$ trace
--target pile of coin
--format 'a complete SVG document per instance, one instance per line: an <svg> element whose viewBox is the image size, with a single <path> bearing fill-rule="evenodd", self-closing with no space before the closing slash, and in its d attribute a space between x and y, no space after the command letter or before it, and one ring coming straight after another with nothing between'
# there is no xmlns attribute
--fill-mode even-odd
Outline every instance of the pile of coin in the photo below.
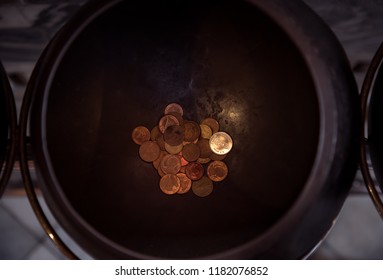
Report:
<svg viewBox="0 0 383 280"><path fill-rule="evenodd" d="M184 119L184 112L182 107L176 103L172 103L167 105L164 111L164 115L160 118L158 124L150 130L144 126L135 127L132 133L132 140L139 145L139 156L143 161L152 163L161 178L159 185L163 193L168 194L183 194L192 189L193 193L200 197L205 197L212 193L213 189L213 182L219 182L225 179L228 174L228 167L223 161L234 145L232 139L226 132L219 131L219 122L213 118L206 118L200 123Z"/></svg>

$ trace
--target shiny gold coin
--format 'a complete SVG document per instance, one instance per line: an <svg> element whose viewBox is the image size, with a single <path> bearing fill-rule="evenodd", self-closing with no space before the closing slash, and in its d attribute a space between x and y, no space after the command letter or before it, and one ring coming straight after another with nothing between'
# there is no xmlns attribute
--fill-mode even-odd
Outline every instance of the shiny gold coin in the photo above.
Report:
<svg viewBox="0 0 383 280"><path fill-rule="evenodd" d="M200 125L201 132L200 137L204 139L210 139L211 135L212 137L212 132L211 128L207 125L203 124Z"/></svg>
<svg viewBox="0 0 383 280"><path fill-rule="evenodd" d="M165 114L170 114L168 113L174 112L179 113L182 117L183 115L183 109L180 104L175 103L171 103L167 105L164 111Z"/></svg>
<svg viewBox="0 0 383 280"><path fill-rule="evenodd" d="M228 134L224 132L218 132L213 134L209 141L209 144L211 149L215 154L222 155L229 153L233 146L233 142L232 139L229 134Z"/></svg>
<svg viewBox="0 0 383 280"><path fill-rule="evenodd" d="M161 161L160 163L160 167L162 171L166 174L177 174L180 170L181 166L181 162L178 155L165 155Z"/></svg>
<svg viewBox="0 0 383 280"><path fill-rule="evenodd" d="M154 127L153 128L150 133L150 139L153 141L157 141L157 140L161 135L162 137L162 134L159 129L159 126L158 125Z"/></svg>
<svg viewBox="0 0 383 280"><path fill-rule="evenodd" d="M163 135L164 135L164 141L168 144L172 146L178 146L182 144L184 139L185 131L184 127L182 126L177 125L173 125L166 128Z"/></svg>
<svg viewBox="0 0 383 280"><path fill-rule="evenodd" d="M163 176L160 181L160 189L161 189L163 193L170 195L177 193L180 188L181 184L179 179L176 175L172 174L167 174Z"/></svg>
<svg viewBox="0 0 383 280"><path fill-rule="evenodd" d="M200 156L200 151L199 146L193 143L190 143L183 147L182 154L185 160L189 162L192 162L197 160Z"/></svg>
<svg viewBox="0 0 383 280"><path fill-rule="evenodd" d="M182 150L183 148L183 144L181 144L177 146L172 146L166 143L163 145L165 146L165 150L170 154L174 155L179 154Z"/></svg>
<svg viewBox="0 0 383 280"><path fill-rule="evenodd" d="M139 151L139 155L141 158L143 160L147 162L152 162L157 159L160 155L160 148L156 142L150 141L146 141L140 146Z"/></svg>
<svg viewBox="0 0 383 280"><path fill-rule="evenodd" d="M156 170L158 170L160 163L165 155L168 155L168 153L164 151L160 151L160 155L157 159L153 161L153 165Z"/></svg>
<svg viewBox="0 0 383 280"><path fill-rule="evenodd" d="M197 162L201 164L205 164L211 161L211 158L200 158L202 157L198 158Z"/></svg>
<svg viewBox="0 0 383 280"><path fill-rule="evenodd" d="M179 173L175 175L179 178L180 182L180 187L178 191L176 192L179 194L183 194L187 193L190 189L192 184L192 182L186 175L182 173Z"/></svg>
<svg viewBox="0 0 383 280"><path fill-rule="evenodd" d="M207 168L207 174L209 178L210 179L215 182L219 182L223 180L227 177L228 173L228 168L226 164L224 162L220 161L212 161Z"/></svg>
<svg viewBox="0 0 383 280"><path fill-rule="evenodd" d="M158 125L161 133L164 133L167 127L174 125L179 125L179 122L175 116L171 115L164 115L160 120Z"/></svg>
<svg viewBox="0 0 383 280"><path fill-rule="evenodd" d="M205 176L203 176L200 180L194 181L192 183L192 189L193 193L200 197L205 197L211 194L213 190L213 183L210 179Z"/></svg>
<svg viewBox="0 0 383 280"><path fill-rule="evenodd" d="M204 119L201 123L202 124L208 125L211 129L213 134L219 131L219 124L217 120L213 118L208 118Z"/></svg>
<svg viewBox="0 0 383 280"><path fill-rule="evenodd" d="M136 144L141 145L145 142L149 140L150 140L150 134L149 129L143 126L139 126L135 128L134 128L131 135L132 139Z"/></svg>
<svg viewBox="0 0 383 280"><path fill-rule="evenodd" d="M199 163L195 162L191 162L186 166L185 173L188 177L189 178L194 181L194 180L198 180L202 177L204 173L204 169L202 165Z"/></svg>
<svg viewBox="0 0 383 280"><path fill-rule="evenodd" d="M210 147L209 140L207 139L200 139L197 143L197 144L200 149L200 157L203 158L209 158L212 153L212 151Z"/></svg>
<svg viewBox="0 0 383 280"><path fill-rule="evenodd" d="M184 121L185 135L184 141L187 142L192 142L199 138L200 134L200 127L196 122L190 121Z"/></svg>

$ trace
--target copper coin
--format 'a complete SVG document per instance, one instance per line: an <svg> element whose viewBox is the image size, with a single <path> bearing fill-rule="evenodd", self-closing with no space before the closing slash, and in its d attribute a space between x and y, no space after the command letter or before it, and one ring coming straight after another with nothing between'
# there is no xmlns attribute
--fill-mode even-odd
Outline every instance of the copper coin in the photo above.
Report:
<svg viewBox="0 0 383 280"><path fill-rule="evenodd" d="M195 162L190 162L186 167L185 172L188 177L192 180L199 180L203 175L204 174L204 170L203 166L199 163Z"/></svg>
<svg viewBox="0 0 383 280"><path fill-rule="evenodd" d="M190 162L196 161L200 156L200 151L199 146L193 143L189 143L183 147L182 154L185 159L186 160Z"/></svg>
<svg viewBox="0 0 383 280"><path fill-rule="evenodd" d="M160 163L160 167L165 174L177 174L180 170L181 166L181 162L178 155L165 155L161 161Z"/></svg>
<svg viewBox="0 0 383 280"><path fill-rule="evenodd" d="M213 134L211 128L207 125L205 124L201 124L200 126L201 132L200 137L203 139L210 139L210 138L212 135Z"/></svg>
<svg viewBox="0 0 383 280"><path fill-rule="evenodd" d="M163 145L165 146L165 150L170 154L174 155L179 154L182 150L183 148L183 144L181 144L177 146L172 146L166 143Z"/></svg>
<svg viewBox="0 0 383 280"><path fill-rule="evenodd" d="M172 125L172 126L167 127L164 132L164 141L168 144L172 146L177 146L183 143L185 132L185 130L183 126L176 125Z"/></svg>
<svg viewBox="0 0 383 280"><path fill-rule="evenodd" d="M150 140L150 134L149 129L143 126L139 126L135 128L134 128L131 135L132 139L136 144L141 145L145 142L149 140Z"/></svg>
<svg viewBox="0 0 383 280"><path fill-rule="evenodd" d="M174 125L179 125L179 122L175 116L171 115L164 115L160 120L158 125L161 133L164 133L167 127Z"/></svg>
<svg viewBox="0 0 383 280"><path fill-rule="evenodd" d="M157 171L160 177L162 177L166 175L166 173L164 173L160 167L157 169Z"/></svg>
<svg viewBox="0 0 383 280"><path fill-rule="evenodd" d="M139 155L141 158L143 160L147 162L152 162L157 159L160 155L160 148L156 142L150 141L146 141L140 146L139 151Z"/></svg>
<svg viewBox="0 0 383 280"><path fill-rule="evenodd" d="M219 182L223 180L227 177L228 173L228 168L226 164L224 162L220 161L212 161L207 168L207 174L209 178L210 179L215 182Z"/></svg>
<svg viewBox="0 0 383 280"><path fill-rule="evenodd" d="M165 148L165 144L166 144L164 140L164 138L162 134L160 134L160 135L155 142L157 143L162 151L163 151L167 150Z"/></svg>
<svg viewBox="0 0 383 280"><path fill-rule="evenodd" d="M169 114L170 112L174 112L179 113L182 117L183 115L183 109L180 104L175 103L171 103L167 105L164 111L165 114Z"/></svg>
<svg viewBox="0 0 383 280"><path fill-rule="evenodd" d="M221 155L229 153L233 146L233 141L229 134L225 132L218 132L213 134L209 141L209 144L212 151L216 154Z"/></svg>
<svg viewBox="0 0 383 280"><path fill-rule="evenodd" d="M181 166L186 166L189 162L183 157L182 150L178 155L180 158L181 162Z"/></svg>
<svg viewBox="0 0 383 280"><path fill-rule="evenodd" d="M202 157L198 158L197 162L201 164L205 164L211 161L211 158L200 158Z"/></svg>
<svg viewBox="0 0 383 280"><path fill-rule="evenodd" d="M200 127L196 122L190 121L184 121L185 132L185 136L184 141L188 142L192 142L199 138L200 134Z"/></svg>
<svg viewBox="0 0 383 280"><path fill-rule="evenodd" d="M219 125L218 121L213 118L208 118L204 119L201 123L202 124L208 125L211 129L213 134L219 131Z"/></svg>
<svg viewBox="0 0 383 280"><path fill-rule="evenodd" d="M205 197L211 194L213 190L213 183L210 179L205 176L203 176L200 180L194 181L192 183L192 189L193 193L200 197Z"/></svg>
<svg viewBox="0 0 383 280"><path fill-rule="evenodd" d="M181 166L180 171L182 173L186 173L186 166Z"/></svg>
<svg viewBox="0 0 383 280"><path fill-rule="evenodd" d="M162 134L159 129L159 126L158 125L154 127L153 128L150 133L150 139L153 141L157 141L157 140Z"/></svg>
<svg viewBox="0 0 383 280"><path fill-rule="evenodd" d="M200 149L200 157L203 158L209 158L212 153L212 151L209 144L209 140L207 139L200 139L197 143L197 144Z"/></svg>
<svg viewBox="0 0 383 280"><path fill-rule="evenodd" d="M210 158L210 159L214 161L214 160L217 161L221 161L225 159L227 155L228 154L222 155L218 155L214 153L211 153Z"/></svg>
<svg viewBox="0 0 383 280"><path fill-rule="evenodd" d="M167 114L175 116L177 119L179 123L179 125L183 125L184 120L181 114L177 112L170 112Z"/></svg>
<svg viewBox="0 0 383 280"><path fill-rule="evenodd" d="M165 155L169 154L168 153L164 151L160 151L160 155L157 159L153 161L153 164L154 168L158 170L160 163Z"/></svg>
<svg viewBox="0 0 383 280"><path fill-rule="evenodd" d="M186 193L190 190L192 183L192 182L186 175L182 173L179 173L175 175L179 178L180 182L180 187L178 191L177 192L178 194L182 194Z"/></svg>
<svg viewBox="0 0 383 280"><path fill-rule="evenodd" d="M176 175L172 174L167 174L163 176L160 181L160 189L161 189L163 193L170 195L177 193L177 192L180 188L181 184L179 179Z"/></svg>

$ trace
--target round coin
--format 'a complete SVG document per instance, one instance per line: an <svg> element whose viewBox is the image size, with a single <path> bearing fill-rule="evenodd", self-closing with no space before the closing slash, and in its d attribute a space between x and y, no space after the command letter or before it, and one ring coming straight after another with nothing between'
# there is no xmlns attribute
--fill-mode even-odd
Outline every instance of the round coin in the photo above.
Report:
<svg viewBox="0 0 383 280"><path fill-rule="evenodd" d="M196 161L200 156L200 151L199 146L193 143L189 143L183 147L182 154L186 161L191 162Z"/></svg>
<svg viewBox="0 0 383 280"><path fill-rule="evenodd" d="M200 149L200 157L203 158L209 158L212 153L212 151L209 144L209 140L207 139L200 139L197 143L197 144Z"/></svg>
<svg viewBox="0 0 383 280"><path fill-rule="evenodd" d="M200 127L196 122L190 121L184 121L185 134L184 141L187 142L193 142L200 137Z"/></svg>
<svg viewBox="0 0 383 280"><path fill-rule="evenodd" d="M153 161L153 165L156 170L158 170L160 163L165 155L169 154L168 153L164 151L160 151L160 155L157 159Z"/></svg>
<svg viewBox="0 0 383 280"><path fill-rule="evenodd" d="M136 144L141 145L145 142L149 140L150 140L150 134L149 129L143 126L139 126L135 128L134 128L131 135L132 139Z"/></svg>
<svg viewBox="0 0 383 280"><path fill-rule="evenodd" d="M229 134L228 134L224 132L218 132L213 134L209 141L209 144L211 149L215 154L222 155L229 153L233 146L233 142L232 139Z"/></svg>
<svg viewBox="0 0 383 280"><path fill-rule="evenodd" d="M177 192L180 188L181 184L179 179L176 175L172 174L165 174L160 180L160 188L162 192L169 195L177 193Z"/></svg>
<svg viewBox="0 0 383 280"><path fill-rule="evenodd" d="M156 143L152 141L146 141L140 146L139 151L139 155L141 158L143 160L147 162L152 162L156 160L160 155L160 148L157 143Z"/></svg>
<svg viewBox="0 0 383 280"><path fill-rule="evenodd" d="M159 126L158 125L154 127L153 128L150 133L150 139L153 141L157 141L157 140L161 135L162 137L162 134L159 129Z"/></svg>
<svg viewBox="0 0 383 280"><path fill-rule="evenodd" d="M167 127L164 132L164 141L168 144L172 146L177 146L183 143L185 132L185 131L184 127L177 125L174 125Z"/></svg>
<svg viewBox="0 0 383 280"><path fill-rule="evenodd" d="M167 114L175 116L177 119L179 123L179 125L183 125L183 121L184 122L183 118L181 114L177 112L170 112Z"/></svg>
<svg viewBox="0 0 383 280"><path fill-rule="evenodd" d="M198 158L197 162L201 164L205 164L211 161L211 159L209 158L200 158L202 157Z"/></svg>
<svg viewBox="0 0 383 280"><path fill-rule="evenodd" d="M182 173L179 173L175 175L179 178L180 182L180 187L178 191L176 192L179 194L183 194L187 193L190 189L192 184L192 182L186 175Z"/></svg>
<svg viewBox="0 0 383 280"><path fill-rule="evenodd" d="M207 174L209 178L210 179L215 182L219 182L223 180L227 177L228 173L228 168L226 164L224 162L220 161L212 161L207 168Z"/></svg>
<svg viewBox="0 0 383 280"><path fill-rule="evenodd" d="M179 122L175 116L171 115L164 115L160 120L158 125L161 133L164 133L167 127L174 125L179 125Z"/></svg>
<svg viewBox="0 0 383 280"><path fill-rule="evenodd" d="M177 174L180 170L181 166L181 162L179 156L177 155L165 155L161 161L160 163L160 167L162 171L166 174Z"/></svg>
<svg viewBox="0 0 383 280"><path fill-rule="evenodd" d="M190 162L186 167L185 172L188 177L189 178L194 181L194 180L198 180L202 177L204 173L204 169L202 165L200 163L194 162Z"/></svg>
<svg viewBox="0 0 383 280"><path fill-rule="evenodd" d="M212 152L210 156L210 159L214 161L221 161L225 159L227 155L226 154L224 155L218 155Z"/></svg>
<svg viewBox="0 0 383 280"><path fill-rule="evenodd" d="M213 118L208 118L204 119L201 123L202 124L208 125L211 129L213 134L219 131L219 125L218 121Z"/></svg>
<svg viewBox="0 0 383 280"><path fill-rule="evenodd" d="M165 144L166 144L164 140L164 138L162 134L160 134L160 135L155 142L157 143L162 151L163 151L167 150L165 148Z"/></svg>
<svg viewBox="0 0 383 280"><path fill-rule="evenodd" d="M212 132L211 128L207 125L205 124L201 124L200 126L201 132L200 137L203 139L210 139L211 135L212 137Z"/></svg>
<svg viewBox="0 0 383 280"><path fill-rule="evenodd" d="M166 151L170 154L174 155L178 154L182 151L183 147L183 145L181 144L177 146L172 146L166 143L164 145Z"/></svg>
<svg viewBox="0 0 383 280"><path fill-rule="evenodd" d="M203 176L200 180L194 181L192 183L192 189L193 193L200 197L205 197L211 194L213 190L213 183L210 179L205 176Z"/></svg>
<svg viewBox="0 0 383 280"><path fill-rule="evenodd" d="M174 112L179 113L182 117L183 115L183 109L179 104L175 103L171 103L167 105L164 111L165 114L169 114L170 112Z"/></svg>

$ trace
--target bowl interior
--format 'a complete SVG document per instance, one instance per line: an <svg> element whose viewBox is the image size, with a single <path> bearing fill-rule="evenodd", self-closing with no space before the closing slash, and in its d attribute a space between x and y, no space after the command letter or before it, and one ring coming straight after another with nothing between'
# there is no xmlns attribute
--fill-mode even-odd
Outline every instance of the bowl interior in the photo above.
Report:
<svg viewBox="0 0 383 280"><path fill-rule="evenodd" d="M73 40L57 62L44 95L47 110L42 113L49 161L58 184L48 187L61 189L64 195L55 198L58 202L65 198L78 215L71 217L65 222L72 234L91 235L85 228L70 226L79 216L91 227L121 248L155 257L178 258L202 257L232 249L260 236L286 213L301 192L310 173L317 150L319 130L319 113L316 91L308 68L297 47L279 26L253 5L242 1L143 1L123 1L100 14L77 34L73 34ZM138 147L131 139L131 132L136 126L143 125L152 128L157 124L166 105L172 102L180 103L184 110L184 117L198 122L209 116L218 120L222 130L230 134L235 145L225 160L230 173L222 183L215 183L213 194L205 198L199 198L190 192L184 195L164 195L159 188L159 177L152 164L143 162L138 155Z"/></svg>

